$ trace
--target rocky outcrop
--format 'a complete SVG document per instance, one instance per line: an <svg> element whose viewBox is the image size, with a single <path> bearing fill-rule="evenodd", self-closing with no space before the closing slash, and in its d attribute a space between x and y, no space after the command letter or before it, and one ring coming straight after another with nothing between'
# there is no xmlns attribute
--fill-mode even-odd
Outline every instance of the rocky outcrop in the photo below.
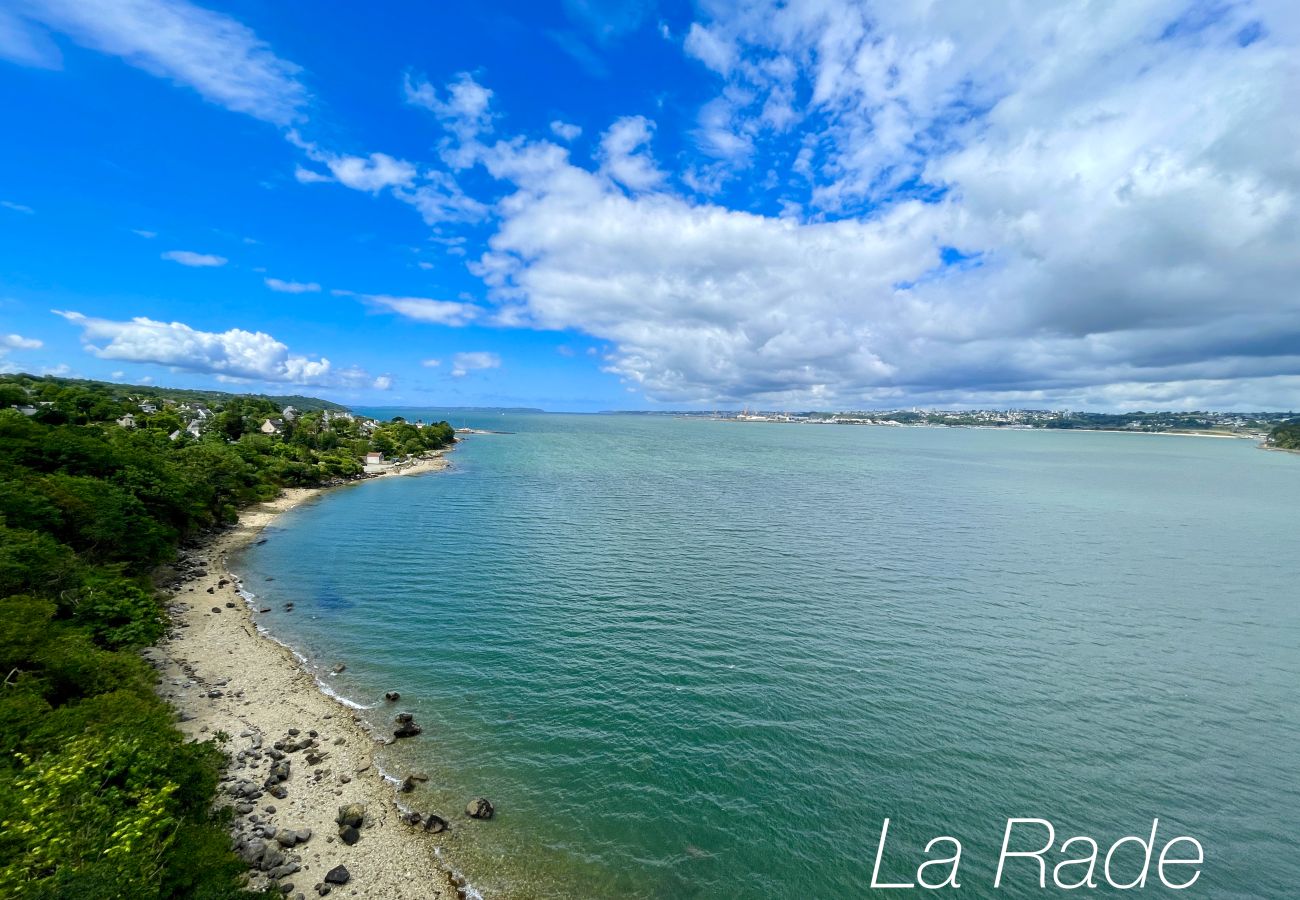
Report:
<svg viewBox="0 0 1300 900"><path fill-rule="evenodd" d="M418 735L422 732L422 728L414 722L412 713L399 713L396 718L396 726L393 733L395 738L403 738L412 737Z"/></svg>
<svg viewBox="0 0 1300 900"><path fill-rule="evenodd" d="M421 829L432 834L442 833L449 828L449 822L441 816L432 813L423 815L413 810L402 815L403 821L414 828Z"/></svg>
<svg viewBox="0 0 1300 900"><path fill-rule="evenodd" d="M339 827L339 837L345 844L352 845L360 839L360 830L365 818L366 808L364 804L353 803L340 806L335 820Z"/></svg>
<svg viewBox="0 0 1300 900"><path fill-rule="evenodd" d="M466 813L469 817L482 820L491 819L494 813L494 806L488 799L480 797L470 801L466 807Z"/></svg>

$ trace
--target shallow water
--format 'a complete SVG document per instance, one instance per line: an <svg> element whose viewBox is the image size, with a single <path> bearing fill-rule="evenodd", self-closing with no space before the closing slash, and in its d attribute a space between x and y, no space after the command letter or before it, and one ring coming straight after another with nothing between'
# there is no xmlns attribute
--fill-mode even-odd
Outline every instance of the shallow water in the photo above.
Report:
<svg viewBox="0 0 1300 900"><path fill-rule="evenodd" d="M453 820L444 855L489 898L837 898L866 895L883 818L892 819L882 881L911 880L927 839L950 834L962 840L961 889L969 897L1039 897L1035 865L1011 863L1001 891L991 885L1007 817L1047 817L1065 837L1088 833L1105 846L1160 819L1160 840L1190 833L1206 847L1203 875L1188 897L1293 896L1300 869L1292 844L1300 824L1300 620L1295 563L1300 457L1259 452L1247 441L1105 434L761 425L622 416L446 415L453 423L515 432L472 436L455 451L450 472L341 488L283 517L239 563L250 588L274 605L264 624L322 666L346 661L347 672L324 679L385 723L384 690L397 689L426 732L385 752L389 770L423 769L433 777L410 800ZM498 817L484 824L463 817L465 801L482 793L497 803Z"/></svg>

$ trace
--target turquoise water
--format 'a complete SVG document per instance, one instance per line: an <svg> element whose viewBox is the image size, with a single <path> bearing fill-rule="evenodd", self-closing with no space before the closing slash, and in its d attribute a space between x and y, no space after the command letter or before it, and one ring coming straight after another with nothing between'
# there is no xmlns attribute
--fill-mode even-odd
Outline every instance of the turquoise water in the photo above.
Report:
<svg viewBox="0 0 1300 900"><path fill-rule="evenodd" d="M928 838L949 834L963 841L960 880L965 897L1041 897L1033 863L1011 862L1001 891L991 885L1007 817L1046 817L1058 836L1091 835L1103 846L1160 822L1159 842L1188 833L1205 845L1203 876L1183 897L1294 897L1300 869L1293 843L1300 835L1300 612L1296 542L1300 457L1256 451L1251 442L1135 435L768 425L608 416L445 414L453 422L515 432L468 437L445 474L387 479L332 491L282 519L240 564L258 595L297 606L263 616L266 626L320 664L347 663L346 673L324 677L337 692L367 706L394 688L426 732L385 752L389 770L424 769L433 777L410 801L453 820L442 852L487 898L843 898L867 895L883 818L892 819L882 881L910 881ZM498 817L484 824L463 817L464 802L481 793L497 803ZM392 708L364 713L382 725ZM1115 859L1135 871L1134 853Z"/></svg>

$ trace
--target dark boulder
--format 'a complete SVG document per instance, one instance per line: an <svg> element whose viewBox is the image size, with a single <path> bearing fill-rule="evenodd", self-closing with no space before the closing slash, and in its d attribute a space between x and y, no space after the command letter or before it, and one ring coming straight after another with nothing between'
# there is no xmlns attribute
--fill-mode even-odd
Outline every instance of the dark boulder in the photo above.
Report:
<svg viewBox="0 0 1300 900"><path fill-rule="evenodd" d="M389 702L395 702L400 699L400 693L396 691L387 691L384 696L385 700Z"/></svg>
<svg viewBox="0 0 1300 900"><path fill-rule="evenodd" d="M342 885L347 883L350 878L350 874L344 865L338 865L325 874L324 880L326 884Z"/></svg>
<svg viewBox="0 0 1300 900"><path fill-rule="evenodd" d="M492 818L494 812L494 808L492 804L488 799L480 797L469 802L466 807L466 814L472 818L485 820Z"/></svg>
<svg viewBox="0 0 1300 900"><path fill-rule="evenodd" d="M412 714L408 713L401 713L396 718L397 725L393 733L395 738L402 738L413 737L422 733L422 728L414 722Z"/></svg>

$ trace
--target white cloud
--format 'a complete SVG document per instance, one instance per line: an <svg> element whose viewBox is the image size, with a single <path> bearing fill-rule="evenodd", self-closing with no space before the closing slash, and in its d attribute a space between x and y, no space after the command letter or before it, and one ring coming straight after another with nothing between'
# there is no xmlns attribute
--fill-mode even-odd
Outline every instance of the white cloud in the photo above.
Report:
<svg viewBox="0 0 1300 900"><path fill-rule="evenodd" d="M62 61L58 48L41 27L24 20L15 13L0 9L0 58L28 66L52 69L59 69Z"/></svg>
<svg viewBox="0 0 1300 900"><path fill-rule="evenodd" d="M291 141L307 151L309 157L327 167L330 175L317 172L298 166L295 171L295 178L302 183L326 182L335 181L352 189L374 193L386 188L405 187L413 183L417 174L416 167L409 162L395 158L383 153L372 153L364 157L332 154L318 149L313 145L291 137Z"/></svg>
<svg viewBox="0 0 1300 900"><path fill-rule="evenodd" d="M483 312L482 308L470 303L415 297L405 297L370 294L356 294L344 291L334 291L336 295L356 296L379 308L416 321L457 327L465 325L480 318Z"/></svg>
<svg viewBox="0 0 1300 900"><path fill-rule="evenodd" d="M736 60L737 49L731 42L722 38L714 31L697 23L692 23L684 43L685 53L694 57L716 72L725 76L729 74Z"/></svg>
<svg viewBox="0 0 1300 900"><path fill-rule="evenodd" d="M332 183L335 179L327 174L319 173L313 170L308 169L300 165L297 165L294 172L295 178L298 182L306 184L313 183Z"/></svg>
<svg viewBox="0 0 1300 900"><path fill-rule="evenodd" d="M649 130L610 131L598 174L580 169L558 145L515 139L479 149L478 160L517 191L499 205L500 227L473 270L487 282L501 323L578 330L610 342L608 368L659 401L759 400L775 405L1048 402L1053 398L1107 406L1173 401L1282 397L1300 369L1300 159L1300 122L1288 110L1300 84L1296 16L1281 6L1251 2L1217 10L1192 36L1168 35L1182 4L1124 4L1105 17L1078 3L1043 4L1030 15L984 14L958 3L932 3L921 9L830 2L734 8L722 3L711 28L740 48L714 131L740 134L742 160L783 129L803 127L772 185L803 181L806 194L775 196L783 215L763 216L672 197L654 177L629 177L640 192L630 198L601 179L640 146ZM926 186L924 201L890 192L910 179ZM801 106L783 89L803 78L813 89ZM1239 38L1253 16L1264 20L1255 42Z"/></svg>
<svg viewBox="0 0 1300 900"><path fill-rule="evenodd" d="M500 368L501 364L501 358L497 353L479 351L458 353L453 356L451 375L458 378L463 377L474 371Z"/></svg>
<svg viewBox="0 0 1300 900"><path fill-rule="evenodd" d="M648 146L652 138L654 124L640 115L618 119L601 138L599 157L601 172L633 191L646 191L660 184L666 178L650 154Z"/></svg>
<svg viewBox="0 0 1300 900"><path fill-rule="evenodd" d="M272 291L295 294L320 292L321 286L316 282L306 283L287 281L269 277L264 279L265 283Z"/></svg>
<svg viewBox="0 0 1300 900"><path fill-rule="evenodd" d="M421 107L433 112L447 130L463 145L492 130L491 99L493 95L492 91L478 84L469 72L462 72L445 87L446 99L426 78L407 75L404 82L405 99L409 104Z"/></svg>
<svg viewBox="0 0 1300 900"><path fill-rule="evenodd" d="M176 262L187 267L217 267L224 266L228 261L225 257L182 250L174 250L162 253L161 258Z"/></svg>
<svg viewBox="0 0 1300 900"><path fill-rule="evenodd" d="M385 391L390 390L393 384L393 379L391 375L384 374L376 377L372 383L372 387L377 390Z"/></svg>
<svg viewBox="0 0 1300 900"><path fill-rule="evenodd" d="M428 368L435 368L441 366L442 360L435 358L430 358L428 359L424 359L421 363L422 366Z"/></svg>
<svg viewBox="0 0 1300 900"><path fill-rule="evenodd" d="M14 333L4 335L0 335L0 347L7 349L38 349L43 346L43 342L37 339L27 338Z"/></svg>
<svg viewBox="0 0 1300 900"><path fill-rule="evenodd" d="M157 237L157 232L138 229L132 229L132 232L138 236L145 239L152 239Z"/></svg>
<svg viewBox="0 0 1300 900"><path fill-rule="evenodd" d="M329 360L292 353L286 345L266 333L232 329L218 333L201 331L179 322L168 323L139 317L124 322L89 317L77 312L53 311L81 329L81 339L88 352L99 358L160 365L233 379L321 386L358 386L370 383L370 378L360 369L335 371Z"/></svg>
<svg viewBox="0 0 1300 900"><path fill-rule="evenodd" d="M29 215L34 214L34 209L28 206L8 200L0 200L0 206L10 210Z"/></svg>
<svg viewBox="0 0 1300 900"><path fill-rule="evenodd" d="M40 32L33 29L32 22L63 33L86 47L116 56L149 73L192 88L208 100L230 109L282 126L301 117L308 96L298 79L299 67L278 58L254 32L234 19L181 0L43 0L22 5L20 15L29 19L25 31L15 38L16 18L9 12L0 21L0 52L13 59L51 65L49 52L42 53L37 44Z"/></svg>
<svg viewBox="0 0 1300 900"><path fill-rule="evenodd" d="M549 126L552 133L557 137L567 142L570 142L578 138L582 132L582 128L577 125L564 122L560 120L553 120Z"/></svg>

